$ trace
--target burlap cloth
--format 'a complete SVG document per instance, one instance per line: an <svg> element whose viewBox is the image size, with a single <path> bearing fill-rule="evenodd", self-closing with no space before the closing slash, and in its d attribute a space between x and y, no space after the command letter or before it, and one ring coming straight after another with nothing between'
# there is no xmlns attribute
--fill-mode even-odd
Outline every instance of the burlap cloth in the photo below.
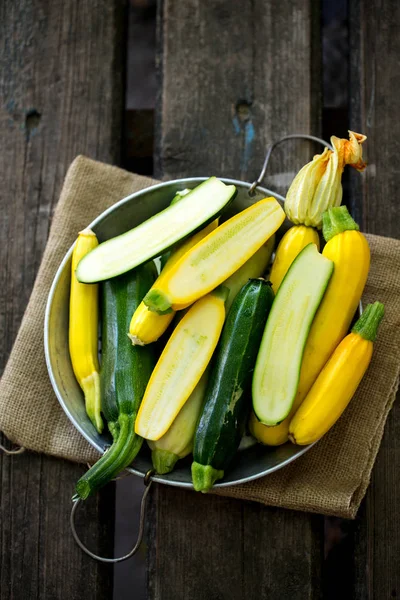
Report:
<svg viewBox="0 0 400 600"><path fill-rule="evenodd" d="M344 415L330 432L304 456L285 468L265 478L240 486L222 489L217 493L277 506L353 518L366 491L388 413L393 403L398 385L400 360L400 241L368 235L372 253L371 269L363 300L365 303L379 300L385 304L386 314L380 329L372 363L357 393ZM26 448L80 462L96 461L98 455L72 425L58 404L50 383L45 363L43 347L43 325L46 301L52 280L63 257L79 231L110 205L127 195L151 185L153 180L78 156L68 171L59 202L55 211L48 241L33 291L14 346L0 384L0 428L10 440Z"/></svg>

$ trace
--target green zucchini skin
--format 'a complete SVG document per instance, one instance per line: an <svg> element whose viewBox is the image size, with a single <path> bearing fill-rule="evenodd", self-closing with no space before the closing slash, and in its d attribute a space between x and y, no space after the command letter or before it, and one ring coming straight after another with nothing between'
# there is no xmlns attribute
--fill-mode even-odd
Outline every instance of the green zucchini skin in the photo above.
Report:
<svg viewBox="0 0 400 600"><path fill-rule="evenodd" d="M137 413L147 384L146 375L153 366L154 357L152 352L140 352L142 347L132 346L127 334L129 327L131 316L155 280L157 272L153 260L122 276L106 281L102 285L102 354L101 373L102 407L103 413L108 423L115 421L121 412L126 414ZM143 372L145 377L138 376Z"/></svg>
<svg viewBox="0 0 400 600"><path fill-rule="evenodd" d="M270 283L262 279L251 279L240 290L233 303L227 318L212 366L203 409L199 419L194 441L192 473L193 485L197 491L208 491L216 480L222 478L226 469L236 453L243 433L247 415L250 405L248 393L259 346L269 311L273 302L274 296Z"/></svg>
<svg viewBox="0 0 400 600"><path fill-rule="evenodd" d="M102 283L102 362L100 375L102 396L102 410L113 438L113 443L109 449L78 482L76 488L78 497L85 499L96 491L130 464L140 450L143 439L134 433L134 425L137 413L155 362L154 348L150 345L141 347L132 345L127 334L131 316L155 280L157 272L153 260L120 277Z"/></svg>

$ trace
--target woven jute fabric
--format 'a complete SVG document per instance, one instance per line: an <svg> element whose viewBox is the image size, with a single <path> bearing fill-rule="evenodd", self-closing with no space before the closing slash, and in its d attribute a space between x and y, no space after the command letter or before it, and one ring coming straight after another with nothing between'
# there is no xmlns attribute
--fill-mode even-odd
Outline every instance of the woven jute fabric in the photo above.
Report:
<svg viewBox="0 0 400 600"><path fill-rule="evenodd" d="M331 431L306 454L288 466L262 479L243 485L220 489L217 493L287 508L353 518L367 489L373 465L382 437L386 418L394 400L399 381L400 357L400 241L368 235L372 256L370 275L363 298L364 304L378 300L384 303L386 311L375 347L372 363L355 396L342 417ZM64 255L75 239L78 231L85 227L100 213L123 197L152 185L154 180L78 156L69 169L53 219L48 241L36 281L15 343L0 383L0 428L11 441L28 449L80 462L94 462L99 455L75 429L59 406L49 380L43 350L43 326L46 301L54 275Z"/></svg>

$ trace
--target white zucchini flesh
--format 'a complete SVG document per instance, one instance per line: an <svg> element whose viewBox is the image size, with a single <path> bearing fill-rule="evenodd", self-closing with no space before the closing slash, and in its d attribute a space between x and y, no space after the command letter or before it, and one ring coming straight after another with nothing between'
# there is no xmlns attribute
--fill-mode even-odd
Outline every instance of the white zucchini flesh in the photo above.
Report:
<svg viewBox="0 0 400 600"><path fill-rule="evenodd" d="M256 363L252 385L253 408L256 415L264 425L275 426L285 419L290 412L297 390L302 359L305 345L314 316L323 297L333 271L333 262L320 254L315 244L310 244L305 247L292 264L283 281L274 302L265 328Z"/></svg>
<svg viewBox="0 0 400 600"><path fill-rule="evenodd" d="M112 278L126 272L159 255L180 240L184 238L220 213L235 195L236 189L234 185L226 185L216 177L212 177L189 192L179 200L136 227L127 232L102 243L93 251L88 254L79 262L76 272L77 279L84 283L92 283Z"/></svg>

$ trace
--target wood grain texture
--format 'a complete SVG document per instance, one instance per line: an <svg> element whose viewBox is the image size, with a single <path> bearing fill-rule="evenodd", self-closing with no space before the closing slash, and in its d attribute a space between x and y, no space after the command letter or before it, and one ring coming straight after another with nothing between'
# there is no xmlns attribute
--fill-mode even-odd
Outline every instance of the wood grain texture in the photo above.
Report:
<svg viewBox="0 0 400 600"><path fill-rule="evenodd" d="M352 184L354 210L366 231L382 235L400 237L400 206L398 200L398 192L400 185L400 172L397 166L400 149L399 99L400 77L399 63L400 45L399 29L400 25L400 4L393 0L381 0L375 3L364 0L350 0L351 113L350 118L351 129L367 134L366 155L369 165L362 178L353 177ZM369 600L398 597L400 593L400 529L398 516L400 512L400 411L399 397L388 419L383 440L372 475L372 480L357 520L354 536L354 600Z"/></svg>
<svg viewBox="0 0 400 600"><path fill-rule="evenodd" d="M0 135L2 142L0 164L0 367L5 364L27 303L45 245L52 212L60 191L63 178L70 162L79 152L110 162L118 161L123 84L121 45L122 3L116 0L79 0L44 2L37 0L5 1L0 4ZM72 539L68 521L73 487L84 467L26 453L12 458L0 455L1 480L0 499L1 512L0 527L0 595L2 599L51 598L107 598L112 588L111 570L94 562L79 551ZM78 521L87 521L87 539L94 550L112 545L113 491L92 503L89 520L83 512Z"/></svg>
<svg viewBox="0 0 400 600"><path fill-rule="evenodd" d="M259 173L267 146L287 133L319 133L319 86L318 3L299 0L287 3L276 0L249 0L244 2L221 0L209 3L193 0L182 3L166 0L160 6L158 28L162 50L158 57L160 84L158 104L156 175L168 179L189 175L217 175L253 181ZM267 182L274 190L287 188L296 171L310 156L312 149L305 143L291 142L273 156Z"/></svg>
<svg viewBox="0 0 400 600"><path fill-rule="evenodd" d="M283 134L296 132L319 133L319 64L317 3L297 1L289 3L256 0L245 2L222 0L210 3L191 0L181 4L166 0L158 5L158 65L160 86L156 119L156 176L166 178L211 174L253 180L259 173L267 145ZM267 598L273 600L294 597L299 600L319 597L323 554L323 518L158 486L153 493L152 511L149 517L149 562L148 587L150 600L233 600ZM267 184L280 191L289 184L297 168L311 156L311 148L297 143L278 152L271 165L272 177L267 178Z"/></svg>

